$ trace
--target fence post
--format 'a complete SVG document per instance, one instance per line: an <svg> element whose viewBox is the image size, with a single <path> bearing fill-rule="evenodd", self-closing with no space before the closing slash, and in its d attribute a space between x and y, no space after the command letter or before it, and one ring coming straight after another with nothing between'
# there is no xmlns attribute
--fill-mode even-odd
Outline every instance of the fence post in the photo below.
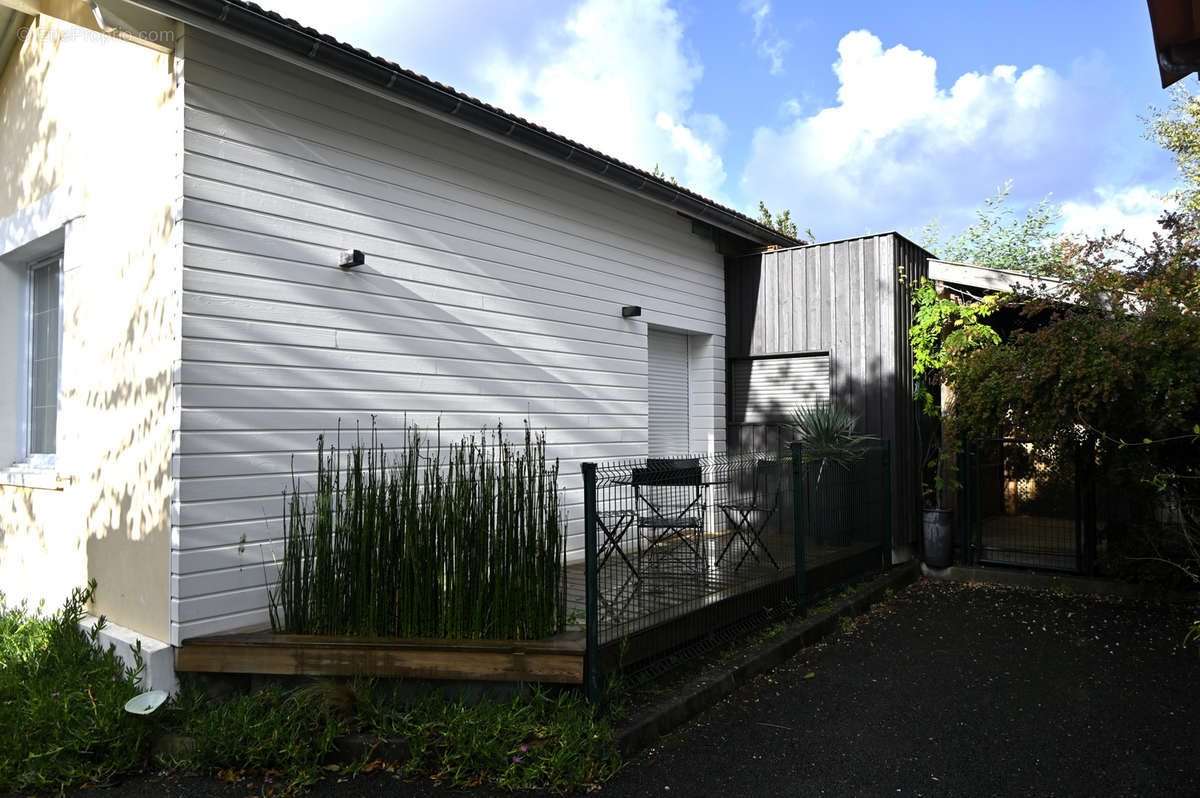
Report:
<svg viewBox="0 0 1200 798"><path fill-rule="evenodd" d="M793 487L794 562L795 599L800 615L806 614L806 572L805 549L806 494L802 461L802 446L800 442L792 442L790 446L792 461Z"/></svg>
<svg viewBox="0 0 1200 798"><path fill-rule="evenodd" d="M970 533L971 525L969 520L972 512L972 479L970 467L970 456L969 443L966 437L962 436L959 441L960 449L958 458L959 480L959 504L956 515L959 531L961 564L966 565L971 564L970 545Z"/></svg>
<svg viewBox="0 0 1200 798"><path fill-rule="evenodd" d="M886 571L892 564L893 535L892 512L892 483L891 460L891 440L884 440L881 455L881 473L883 481L883 527L882 568Z"/></svg>
<svg viewBox="0 0 1200 798"><path fill-rule="evenodd" d="M1097 498L1097 481L1098 477L1094 442L1090 437L1087 441L1086 462L1084 477L1087 483L1087 490L1085 496L1085 524L1084 531L1085 553L1085 572L1089 575L1095 574L1095 564L1097 556L1098 515Z"/></svg>
<svg viewBox="0 0 1200 798"><path fill-rule="evenodd" d="M972 472L972 497L970 521L971 555L970 565L977 565L982 551L982 514L983 510L982 489L982 472L983 468L982 453L983 444L982 440L976 440L970 447L970 465Z"/></svg>
<svg viewBox="0 0 1200 798"><path fill-rule="evenodd" d="M596 507L596 463L586 462L581 465L584 485L585 589L585 633L584 686L587 700L594 705L599 704L598 643L598 581Z"/></svg>

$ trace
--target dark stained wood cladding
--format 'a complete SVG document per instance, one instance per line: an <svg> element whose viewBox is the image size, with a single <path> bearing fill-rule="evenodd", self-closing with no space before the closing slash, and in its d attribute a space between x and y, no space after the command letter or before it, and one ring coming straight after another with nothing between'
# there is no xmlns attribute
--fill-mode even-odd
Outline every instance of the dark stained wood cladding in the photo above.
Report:
<svg viewBox="0 0 1200 798"><path fill-rule="evenodd" d="M915 386L912 370L912 355L908 335L913 318L911 282L928 275L928 259L934 255L901 236L893 235L896 244L894 257L897 274L903 274L906 279L897 281L894 305L895 311L893 349L896 368L895 383L896 387L895 406L897 433L893 446L893 482L896 513L908 513L908 524L894 529L909 529L909 540L915 544L919 536L922 499L919 464L922 454L918 449L918 408L914 400ZM904 518L899 514L895 523L903 524Z"/></svg>
<svg viewBox="0 0 1200 798"><path fill-rule="evenodd" d="M905 556L916 535L921 490L917 476L916 421L907 331L911 323L910 290L899 278L901 269L910 279L926 274L929 253L894 232L828 243L726 258L727 355L731 359L784 353L829 352L833 399L850 407L861 419L862 430L893 442L893 532L898 554ZM748 449L770 436L756 427L730 426L728 439L731 450Z"/></svg>

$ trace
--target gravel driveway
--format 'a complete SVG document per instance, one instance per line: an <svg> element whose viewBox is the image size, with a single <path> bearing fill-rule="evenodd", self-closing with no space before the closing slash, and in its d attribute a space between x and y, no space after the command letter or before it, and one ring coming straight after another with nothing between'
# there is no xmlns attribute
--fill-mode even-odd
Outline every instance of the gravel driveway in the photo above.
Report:
<svg viewBox="0 0 1200 798"><path fill-rule="evenodd" d="M1195 609L983 585L922 581L903 591L825 643L805 651L780 668L756 679L700 718L633 761L600 792L617 796L786 796L935 795L1156 796L1200 794L1200 651L1181 648L1181 639ZM208 778L155 781L138 780L111 790L87 790L85 796L247 796L257 787L224 785ZM321 784L313 794L325 796L446 795L424 783L404 783L385 777L364 777L348 784Z"/></svg>

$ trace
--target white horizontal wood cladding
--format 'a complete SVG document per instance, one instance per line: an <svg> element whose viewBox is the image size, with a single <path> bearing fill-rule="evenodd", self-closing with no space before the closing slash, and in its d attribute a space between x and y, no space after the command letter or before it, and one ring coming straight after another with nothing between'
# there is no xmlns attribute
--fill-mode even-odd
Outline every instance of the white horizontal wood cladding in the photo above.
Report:
<svg viewBox="0 0 1200 798"><path fill-rule="evenodd" d="M795 408L830 401L830 362L828 353L809 355L736 360L733 364L733 423L778 424L786 423Z"/></svg>
<svg viewBox="0 0 1200 798"><path fill-rule="evenodd" d="M432 118L197 31L189 31L185 92L182 361L177 380L182 409L175 461L178 507L172 530L172 640L265 622L266 591L279 551L281 491L294 474L303 488L311 484L316 436L342 434L343 444L374 420L386 445L398 445L405 423L441 424L444 439L501 423L518 433L524 420L546 433L551 457L559 458L570 549L578 553L582 540L582 461L646 456L649 381L646 322L620 317L621 305L640 305L655 324L688 333L690 386L683 415L693 444L724 449L724 261L684 217ZM349 271L335 266L339 249L364 250L367 262Z"/></svg>

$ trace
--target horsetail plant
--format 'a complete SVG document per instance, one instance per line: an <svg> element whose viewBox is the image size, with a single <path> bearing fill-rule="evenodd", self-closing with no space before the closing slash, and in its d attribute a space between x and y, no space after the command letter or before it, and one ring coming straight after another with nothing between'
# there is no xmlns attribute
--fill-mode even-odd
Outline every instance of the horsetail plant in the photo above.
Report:
<svg viewBox="0 0 1200 798"><path fill-rule="evenodd" d="M268 596L272 629L288 633L450 638L542 639L565 629L565 524L559 512L558 464L546 465L544 434L534 435L526 423L523 447L507 440L500 425L442 447L440 436L432 446L415 425L406 427L402 447L390 458L373 425L368 445L359 439L345 452L318 437L316 489L307 495L294 475L291 490L285 492L283 551L278 583Z"/></svg>

